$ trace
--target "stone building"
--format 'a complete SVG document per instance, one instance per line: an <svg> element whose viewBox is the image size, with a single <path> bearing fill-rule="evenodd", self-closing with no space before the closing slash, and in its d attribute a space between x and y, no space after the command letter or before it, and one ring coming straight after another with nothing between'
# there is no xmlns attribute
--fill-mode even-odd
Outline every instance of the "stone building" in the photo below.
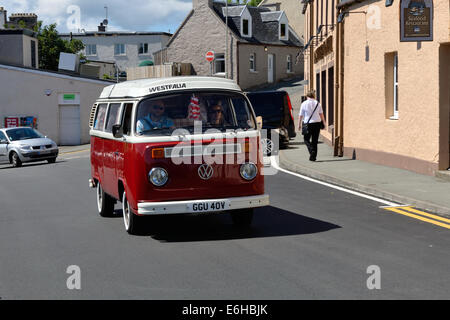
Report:
<svg viewBox="0 0 450 320"><path fill-rule="evenodd" d="M307 43L302 55L305 60L305 77L308 81L307 89L314 89L324 108L328 126L322 133L324 140L335 147L335 155L348 155L358 159L409 170L428 175L439 175L441 171L450 167L450 13L449 0L397 0L393 1L369 0L347 0L341 1L303 0L299 9L305 13L305 28Z"/></svg>
<svg viewBox="0 0 450 320"><path fill-rule="evenodd" d="M194 0L192 10L169 41L167 47L158 54L165 56L165 62L172 62L191 63L196 74L222 76L234 79L244 89L303 75L303 64L297 62L297 56L302 46L302 41L289 29L289 22L284 11L272 11L268 8L262 7L252 7L244 5L228 5L228 13L224 2L217 2L210 0ZM206 60L205 56L208 51L213 51L215 59L211 64Z"/></svg>

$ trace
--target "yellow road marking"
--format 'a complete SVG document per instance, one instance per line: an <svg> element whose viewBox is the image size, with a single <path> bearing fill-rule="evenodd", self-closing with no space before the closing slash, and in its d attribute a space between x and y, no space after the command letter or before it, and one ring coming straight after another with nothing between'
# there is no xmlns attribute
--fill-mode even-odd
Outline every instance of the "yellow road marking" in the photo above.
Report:
<svg viewBox="0 0 450 320"><path fill-rule="evenodd" d="M425 216L429 217L433 219L442 221L450 224L450 219L445 218L435 215L431 214L421 211L418 210L413 207L402 207L403 210L406 210L410 212Z"/></svg>
<svg viewBox="0 0 450 320"><path fill-rule="evenodd" d="M401 209L405 208L405 210L411 210L411 209L421 214L425 214L426 213L411 208L409 207L402 207L398 208L393 207L391 208L383 208L386 210L392 211L409 217L440 226L445 228L450 229L450 224L446 224L433 220L426 218L404 211L400 210ZM437 219L434 215L426 214L428 216L432 216ZM446 219L444 218L438 217L440 218L438 219Z"/></svg>

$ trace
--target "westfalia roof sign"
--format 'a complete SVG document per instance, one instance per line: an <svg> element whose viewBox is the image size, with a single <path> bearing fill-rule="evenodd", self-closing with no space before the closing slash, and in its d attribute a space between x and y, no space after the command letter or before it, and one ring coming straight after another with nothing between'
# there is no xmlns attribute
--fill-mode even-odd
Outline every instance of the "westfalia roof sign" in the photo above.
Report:
<svg viewBox="0 0 450 320"><path fill-rule="evenodd" d="M400 24L401 33L400 37L400 41L433 41L433 0L402 0L400 8L401 19Z"/></svg>

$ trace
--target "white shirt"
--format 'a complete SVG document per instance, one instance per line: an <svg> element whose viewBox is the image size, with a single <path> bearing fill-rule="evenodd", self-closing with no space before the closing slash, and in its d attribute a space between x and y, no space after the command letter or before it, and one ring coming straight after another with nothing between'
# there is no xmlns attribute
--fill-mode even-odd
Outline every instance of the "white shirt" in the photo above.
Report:
<svg viewBox="0 0 450 320"><path fill-rule="evenodd" d="M317 100L311 98L307 98L307 100L302 103L300 111L299 116L303 116L303 123L308 123L306 122L312 123L321 122L321 118L319 114L323 114L323 110L321 104L317 102ZM316 103L318 103L317 109L314 111L315 107L316 107ZM313 111L315 112L314 113L311 118L311 115ZM309 121L310 116L311 120Z"/></svg>

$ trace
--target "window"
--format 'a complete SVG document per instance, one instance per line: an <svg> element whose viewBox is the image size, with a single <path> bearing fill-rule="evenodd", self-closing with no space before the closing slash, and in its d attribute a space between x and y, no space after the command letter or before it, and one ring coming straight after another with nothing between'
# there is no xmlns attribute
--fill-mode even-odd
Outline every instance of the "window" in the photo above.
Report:
<svg viewBox="0 0 450 320"><path fill-rule="evenodd" d="M115 44L114 53L116 55L125 55L125 45L123 44Z"/></svg>
<svg viewBox="0 0 450 320"><path fill-rule="evenodd" d="M394 68L393 72L394 78L394 91L393 110L394 111L393 114L394 118L398 119L398 56L397 52L394 56Z"/></svg>
<svg viewBox="0 0 450 320"><path fill-rule="evenodd" d="M250 61L250 71L251 71L255 72L256 70L256 58L255 60L256 55L255 53L251 53L250 56L249 63Z"/></svg>
<svg viewBox="0 0 450 320"><path fill-rule="evenodd" d="M121 109L120 108L121 104L119 103L111 103L109 109L108 114L108 118L106 127L105 131L111 133L113 125L114 125L120 122L120 113Z"/></svg>
<svg viewBox="0 0 450 320"><path fill-rule="evenodd" d="M398 56L397 52L385 53L385 92L386 118L394 120L399 118L399 114L398 93Z"/></svg>
<svg viewBox="0 0 450 320"><path fill-rule="evenodd" d="M100 104L99 106L98 104L96 119L94 123L94 129L102 131L104 126L105 118L106 114L107 104Z"/></svg>
<svg viewBox="0 0 450 320"><path fill-rule="evenodd" d="M128 137L131 133L132 114L133 107L133 103L128 103L124 105L124 110L123 131L124 135L128 135Z"/></svg>
<svg viewBox="0 0 450 320"><path fill-rule="evenodd" d="M214 73L224 73L225 71L225 61L224 54L222 53L215 55L214 66Z"/></svg>
<svg viewBox="0 0 450 320"><path fill-rule="evenodd" d="M286 24L282 24L284 23L280 24L280 38L286 38L287 33L286 30Z"/></svg>
<svg viewBox="0 0 450 320"><path fill-rule="evenodd" d="M88 56L93 56L97 55L96 44L87 44L85 49L87 57Z"/></svg>
<svg viewBox="0 0 450 320"><path fill-rule="evenodd" d="M290 73L292 72L292 55L287 55L287 72Z"/></svg>
<svg viewBox="0 0 450 320"><path fill-rule="evenodd" d="M6 136L1 132L0 133L0 142L7 142Z"/></svg>
<svg viewBox="0 0 450 320"><path fill-rule="evenodd" d="M135 120L136 132L137 135L165 135L176 129L185 129L191 133L199 129L194 125L196 120L202 122L202 130L205 131L212 128L222 131L232 128L237 129L255 129L255 124L250 107L244 95L240 93L228 92L217 92L206 90L195 90L178 93L170 93L154 98L148 98L141 101L137 107ZM194 117L192 112L193 98L194 96L196 101L201 113ZM141 130L137 129L141 126Z"/></svg>
<svg viewBox="0 0 450 320"><path fill-rule="evenodd" d="M249 34L249 20L247 19L243 19L243 35L248 36Z"/></svg>
<svg viewBox="0 0 450 320"><path fill-rule="evenodd" d="M148 43L140 43L139 48L139 49L138 53L141 54L148 54L149 52L149 48Z"/></svg>

